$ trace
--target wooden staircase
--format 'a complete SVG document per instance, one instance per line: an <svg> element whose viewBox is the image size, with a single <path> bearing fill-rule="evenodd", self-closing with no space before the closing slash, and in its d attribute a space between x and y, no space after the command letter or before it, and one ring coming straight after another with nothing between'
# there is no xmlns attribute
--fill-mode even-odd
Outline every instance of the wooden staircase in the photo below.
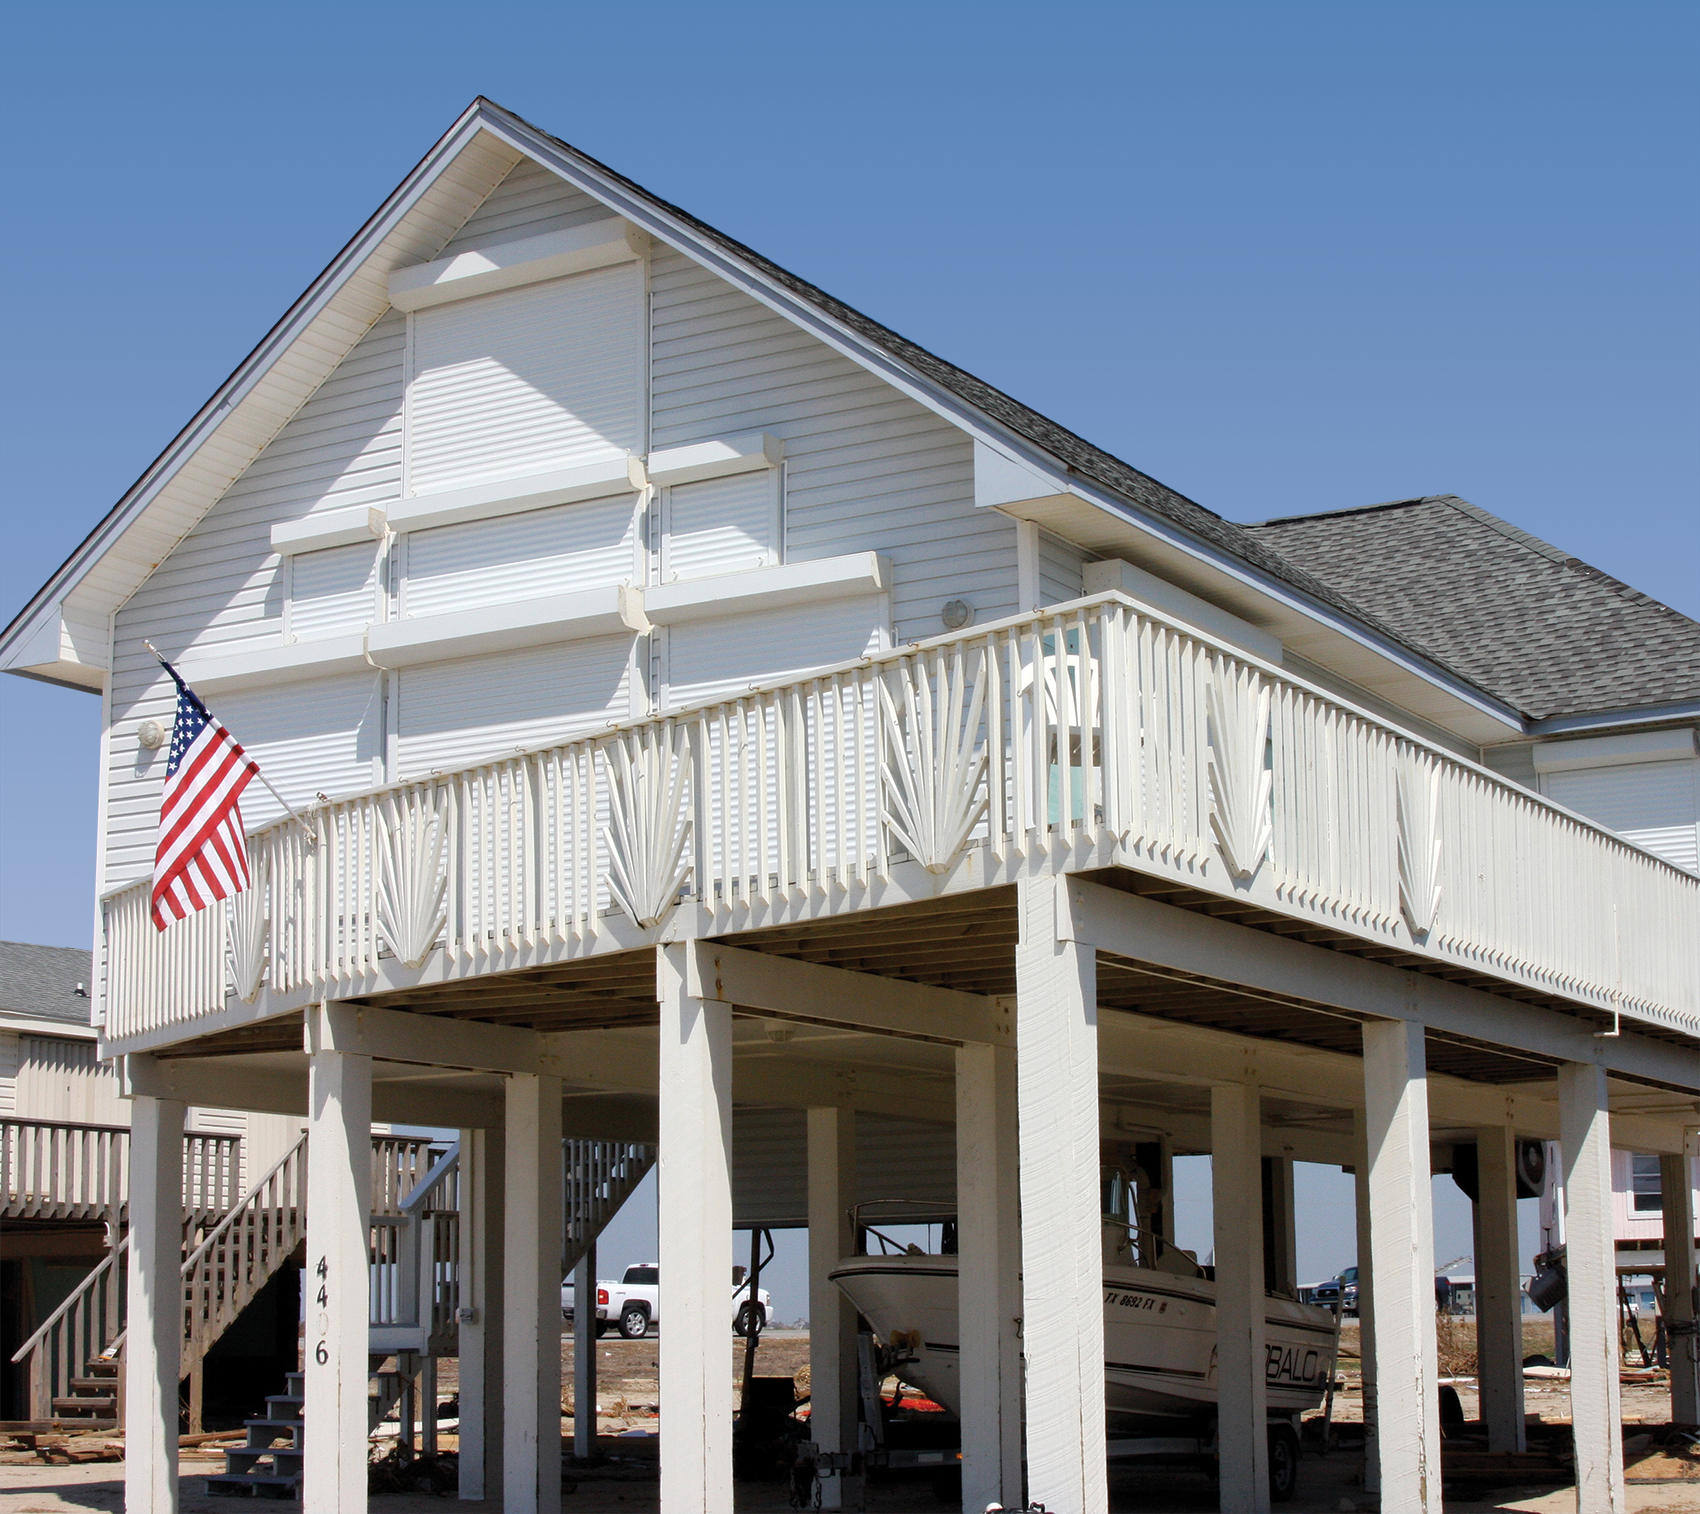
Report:
<svg viewBox="0 0 1700 1514"><path fill-rule="evenodd" d="M86 1430L116 1428L120 1385L120 1365L115 1357L101 1356L85 1361L83 1376L70 1378L66 1384L69 1393L51 1399L51 1417Z"/></svg>

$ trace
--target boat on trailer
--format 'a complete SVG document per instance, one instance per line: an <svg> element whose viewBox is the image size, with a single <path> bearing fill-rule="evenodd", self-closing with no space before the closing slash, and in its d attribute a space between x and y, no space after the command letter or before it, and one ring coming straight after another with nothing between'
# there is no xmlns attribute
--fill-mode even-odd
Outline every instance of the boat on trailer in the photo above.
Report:
<svg viewBox="0 0 1700 1514"><path fill-rule="evenodd" d="M1113 1452L1131 1456L1186 1454L1207 1457L1214 1445L1217 1398L1216 1287L1212 1270L1199 1266L1194 1255L1137 1226L1119 1197L1131 1188L1118 1173L1106 1176L1102 1301L1105 1347L1106 1421ZM957 1257L894 1243L857 1213L857 1231L882 1240L885 1251L845 1258L829 1273L890 1353L891 1370L956 1415L961 1411ZM1340 1327L1334 1312L1271 1292L1265 1296L1265 1378L1271 1429L1271 1475L1277 1498L1289 1496L1299 1446L1294 1428L1300 1413L1321 1405L1334 1372Z"/></svg>

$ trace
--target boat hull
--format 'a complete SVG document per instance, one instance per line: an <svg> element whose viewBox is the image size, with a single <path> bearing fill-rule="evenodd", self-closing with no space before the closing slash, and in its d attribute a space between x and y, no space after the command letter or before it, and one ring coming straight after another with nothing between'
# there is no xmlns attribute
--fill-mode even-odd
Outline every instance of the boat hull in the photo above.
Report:
<svg viewBox="0 0 1700 1514"><path fill-rule="evenodd" d="M1182 1277L1151 1269L1105 1267L1103 1293L1107 1417L1112 1433L1130 1434L1211 1418L1217 1401L1215 1284L1208 1279ZM885 1341L897 1333L914 1341L900 1375L953 1412L959 1412L960 1396L956 1258L933 1256L886 1256L845 1258L829 1275ZM1266 1383L1270 1412L1290 1415L1319 1405L1334 1366L1338 1335L1331 1313L1277 1296L1266 1299Z"/></svg>

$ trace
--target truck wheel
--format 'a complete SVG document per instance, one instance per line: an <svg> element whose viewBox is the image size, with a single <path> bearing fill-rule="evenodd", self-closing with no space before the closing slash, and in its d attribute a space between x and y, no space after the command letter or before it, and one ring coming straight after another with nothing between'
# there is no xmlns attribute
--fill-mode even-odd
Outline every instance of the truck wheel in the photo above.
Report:
<svg viewBox="0 0 1700 1514"><path fill-rule="evenodd" d="M1268 1463L1270 1500L1276 1503L1290 1501L1296 1489L1298 1465L1301 1449L1297 1434L1289 1423L1277 1422L1268 1426Z"/></svg>
<svg viewBox="0 0 1700 1514"><path fill-rule="evenodd" d="M746 1302L738 1309L734 1324L734 1332L737 1336L746 1337L752 1333L752 1320L755 1333L759 1334L765 1327L765 1313L759 1304L755 1305Z"/></svg>
<svg viewBox="0 0 1700 1514"><path fill-rule="evenodd" d="M624 1338L634 1340L646 1337L649 1329L649 1316L641 1306L633 1305L622 1311L619 1322L619 1331Z"/></svg>

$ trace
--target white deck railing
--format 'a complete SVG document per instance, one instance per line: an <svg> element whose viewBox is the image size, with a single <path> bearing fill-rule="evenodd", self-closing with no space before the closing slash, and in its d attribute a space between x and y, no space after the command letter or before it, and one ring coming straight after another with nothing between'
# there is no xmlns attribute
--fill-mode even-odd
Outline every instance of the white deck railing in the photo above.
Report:
<svg viewBox="0 0 1700 1514"><path fill-rule="evenodd" d="M1110 594L917 646L687 712L655 717L598 736L320 805L307 814L312 834L287 821L251 836L252 890L156 935L142 883L105 900L106 1034L115 1041L209 1016L234 999L345 992L380 981L385 965L417 967L441 951L457 974L598 949L616 911L647 927L687 896L714 910L717 931L768 922L789 910L868 907L904 896L889 885L906 867L997 882L1036 871L1118 862L1518 983L1700 1034L1700 881L1605 830L1291 675Z"/></svg>

